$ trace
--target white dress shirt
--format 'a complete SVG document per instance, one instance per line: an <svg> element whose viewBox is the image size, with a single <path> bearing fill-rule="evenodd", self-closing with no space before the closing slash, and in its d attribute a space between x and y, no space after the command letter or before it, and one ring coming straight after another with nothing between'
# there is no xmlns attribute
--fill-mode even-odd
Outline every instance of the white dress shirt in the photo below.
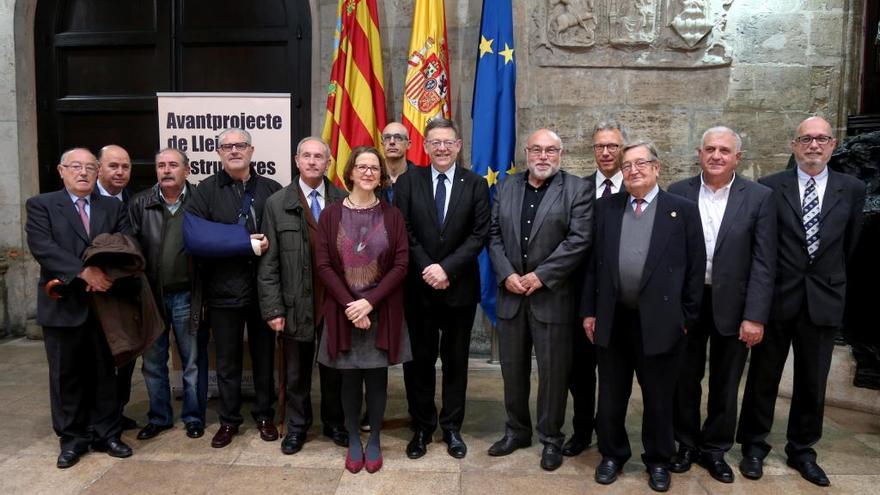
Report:
<svg viewBox="0 0 880 495"><path fill-rule="evenodd" d="M446 189L446 194L444 206L444 219L445 219L448 209L455 172L456 166L453 162L453 165L447 170L444 173L446 177L445 183ZM432 163L431 168L432 184L432 188L435 198L438 184L438 177L441 172L435 169Z"/></svg>
<svg viewBox="0 0 880 495"><path fill-rule="evenodd" d="M706 184L701 173L701 185L699 191L698 203L705 243L706 257L705 285L712 285L712 273L713 259L717 238L729 198L731 186L735 178L735 174L727 184L714 191Z"/></svg>
<svg viewBox="0 0 880 495"><path fill-rule="evenodd" d="M644 203L641 210L643 212L648 208L655 198L659 192L659 186L655 185L652 190L647 193L643 199ZM631 193L629 196L629 202L631 207L635 212L636 208L636 199Z"/></svg>
<svg viewBox="0 0 880 495"><path fill-rule="evenodd" d="M311 200L310 195L314 189L318 192L317 200L323 212L325 205L325 185L323 179L317 188L313 188L304 182L300 176L298 181L300 189L309 204L303 206L307 209L311 209Z"/></svg>
<svg viewBox="0 0 880 495"><path fill-rule="evenodd" d="M117 199L121 202L124 202L123 198L122 191L115 195L112 194L108 191L101 185L100 181L96 181L96 184L99 191L100 195L107 197L113 197Z"/></svg>
<svg viewBox="0 0 880 495"><path fill-rule="evenodd" d="M815 180L817 193L819 204L819 210L821 213L828 177L828 167L827 166L818 174L814 176L811 176L805 172L799 167L797 167L797 171L799 191L799 195L801 207L803 207L803 200L807 183L811 177Z"/></svg>
<svg viewBox="0 0 880 495"><path fill-rule="evenodd" d="M596 188L595 193L597 199L602 197L605 189L604 181L607 179L611 179L611 193L613 194L619 192L623 181L623 174L619 169L613 177L606 177L601 170L597 169L595 176L595 184Z"/></svg>

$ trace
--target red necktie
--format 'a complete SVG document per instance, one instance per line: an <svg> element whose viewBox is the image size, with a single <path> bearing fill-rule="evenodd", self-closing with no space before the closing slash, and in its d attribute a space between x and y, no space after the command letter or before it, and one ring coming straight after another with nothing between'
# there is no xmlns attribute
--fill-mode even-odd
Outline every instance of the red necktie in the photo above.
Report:
<svg viewBox="0 0 880 495"><path fill-rule="evenodd" d="M644 199L636 198L634 200L636 204L635 211L635 215L638 217L642 214L643 210L642 205L645 201Z"/></svg>

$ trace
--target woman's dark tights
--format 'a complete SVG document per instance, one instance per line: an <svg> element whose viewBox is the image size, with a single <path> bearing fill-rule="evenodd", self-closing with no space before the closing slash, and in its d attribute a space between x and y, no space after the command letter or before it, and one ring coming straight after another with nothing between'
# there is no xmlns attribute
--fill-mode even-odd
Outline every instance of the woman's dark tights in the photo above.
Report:
<svg viewBox="0 0 880 495"><path fill-rule="evenodd" d="M366 369L344 369L340 370L342 378L341 393L346 428L349 436L349 449L351 459L356 461L361 459L363 448L360 441L360 433L359 424L362 410L363 390L366 389L366 397L367 413L371 429L366 451L367 460L375 461L381 454L379 437L387 399L388 367Z"/></svg>

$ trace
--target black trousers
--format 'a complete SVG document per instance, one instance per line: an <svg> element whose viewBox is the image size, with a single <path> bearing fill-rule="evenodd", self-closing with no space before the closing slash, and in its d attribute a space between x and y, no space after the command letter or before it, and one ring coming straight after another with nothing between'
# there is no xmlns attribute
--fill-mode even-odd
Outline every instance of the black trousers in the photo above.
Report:
<svg viewBox="0 0 880 495"><path fill-rule="evenodd" d="M737 442L742 444L743 455L764 458L772 448L766 440L771 430L779 385L790 347L794 353L794 377L785 451L789 459L798 462L816 460L816 451L812 448L822 436L825 392L832 355L836 328L815 325L810 321L805 307L794 320L771 322L766 331L762 343L753 348L744 394L737 435Z"/></svg>
<svg viewBox="0 0 880 495"><path fill-rule="evenodd" d="M262 319L257 307L255 305L242 308L209 308L209 317L216 348L216 367L219 396L219 416L221 424L240 425L243 421L240 411L242 402L241 389L243 358L243 339L245 323L248 329L248 343L252 364L253 379L256 399L251 413L255 421L273 420L274 414L273 405L275 398L273 367L275 343L275 334Z"/></svg>
<svg viewBox="0 0 880 495"><path fill-rule="evenodd" d="M313 423L311 396L311 386L316 342L301 342L285 338L283 345L286 363L286 412L287 432L306 432ZM338 370L319 364L321 396L321 418L324 428L344 428L343 408L341 398L341 376Z"/></svg>
<svg viewBox="0 0 880 495"><path fill-rule="evenodd" d="M61 450L72 450L82 453L87 452L92 439L102 441L119 437L121 430L119 408L116 393L116 379L113 360L103 332L95 319L90 316L84 325L73 327L43 327L44 343L48 362L50 399L53 428L60 441ZM93 433L88 430L91 424Z"/></svg>
<svg viewBox="0 0 880 495"><path fill-rule="evenodd" d="M444 431L459 431L464 420L467 384L468 363L471 335L477 304L460 307L438 305L430 307L413 306L407 307L406 318L411 344L413 360L403 364L408 406L414 429L432 433L436 430L438 423ZM439 415L434 401L436 386L436 362L439 356L442 362L442 405Z"/></svg>
<svg viewBox="0 0 880 495"><path fill-rule="evenodd" d="M124 409L130 400L131 395L132 381L133 374L137 360L135 359L130 362L116 369L116 376L117 398L119 404L120 414L124 414Z"/></svg>
<svg viewBox="0 0 880 495"><path fill-rule="evenodd" d="M687 333L683 360L675 395L675 408L674 415L675 437L680 447L696 451L706 458L721 459L734 443L736 426L739 385L748 355L748 347L739 339L739 335L726 336L719 333L716 327L712 310L711 287L704 291L698 324ZM701 383L705 374L707 346L709 351L709 375L707 413L701 429L700 422L702 391Z"/></svg>
<svg viewBox="0 0 880 495"><path fill-rule="evenodd" d="M671 351L658 355L644 355L639 311L617 308L610 342L607 348L598 347L599 397L596 425L599 450L603 457L611 458L623 464L631 457L631 449L625 426L626 415L632 388L632 380L634 371L642 392L644 408L642 419L642 441L644 452L642 459L646 466L666 466L674 452L674 436L673 423L674 393L684 347L684 338ZM643 329L646 333L652 329Z"/></svg>
<svg viewBox="0 0 880 495"><path fill-rule="evenodd" d="M545 444L553 444L560 448L565 440L561 430L564 420L568 391L568 379L571 368L572 348L571 344L573 323L557 324L540 322L533 317L527 297L513 319L498 319L499 350L504 388L504 399L507 416L506 433L522 440L531 439L532 429L529 409L532 351L533 346L538 368L537 422L536 427L540 441Z"/></svg>
<svg viewBox="0 0 880 495"><path fill-rule="evenodd" d="M597 378L596 369L597 363L596 348L587 338L581 323L577 322L573 331L572 354L572 363L569 381L569 388L572 398L573 409L572 426L574 435L581 435L591 442L594 427L596 399L596 382Z"/></svg>

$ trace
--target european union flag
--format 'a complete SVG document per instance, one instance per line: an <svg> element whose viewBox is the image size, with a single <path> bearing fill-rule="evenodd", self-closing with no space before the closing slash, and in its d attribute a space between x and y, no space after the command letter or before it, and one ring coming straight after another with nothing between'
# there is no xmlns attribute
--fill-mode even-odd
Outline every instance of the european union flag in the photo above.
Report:
<svg viewBox="0 0 880 495"><path fill-rule="evenodd" d="M490 199L494 194L495 184L502 179L513 165L515 146L515 97L516 75L511 0L483 0L479 47L476 63L476 72L472 112L473 125L471 154L473 171L485 177L490 188ZM481 306L494 326L496 322L495 302L496 298L496 283L488 253L485 248L479 257L481 276Z"/></svg>

